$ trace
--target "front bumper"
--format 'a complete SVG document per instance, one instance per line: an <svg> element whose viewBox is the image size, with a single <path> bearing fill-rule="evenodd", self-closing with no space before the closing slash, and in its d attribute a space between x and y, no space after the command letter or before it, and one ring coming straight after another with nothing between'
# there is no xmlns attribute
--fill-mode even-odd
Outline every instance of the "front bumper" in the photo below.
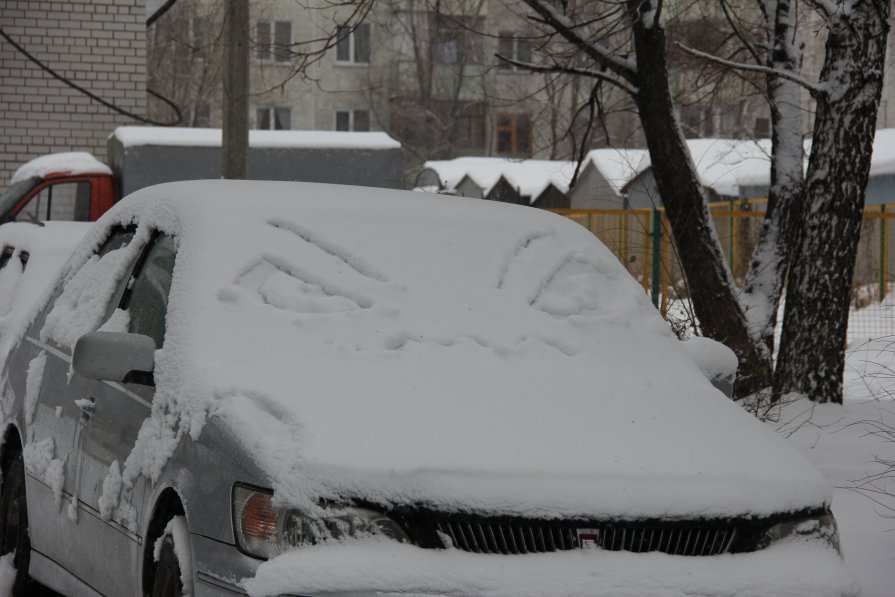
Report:
<svg viewBox="0 0 895 597"><path fill-rule="evenodd" d="M670 556L662 553L638 554L597 550L575 550L569 552L510 556L473 554L456 550L428 550L387 541L361 544L320 546L289 552L259 565L255 576L239 584L253 597L279 595L344 596L351 595L528 597L558 596L629 596L646 597L735 595L739 597L779 596L848 597L859 595L860 587L835 550L816 540L788 539L759 552L699 557Z"/></svg>

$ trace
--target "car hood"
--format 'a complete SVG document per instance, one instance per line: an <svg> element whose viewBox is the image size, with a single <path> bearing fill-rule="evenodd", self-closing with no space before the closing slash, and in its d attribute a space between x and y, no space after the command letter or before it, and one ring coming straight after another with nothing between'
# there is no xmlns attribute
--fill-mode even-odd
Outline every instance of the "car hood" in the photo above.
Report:
<svg viewBox="0 0 895 597"><path fill-rule="evenodd" d="M137 221L176 236L179 250L170 295L164 348L157 353L155 431L144 436L167 437L165 427L184 425L198 439L207 420L226 429L267 474L279 500L299 505L329 497L443 510L545 517L670 517L762 515L825 505L831 495L824 478L793 449L711 386L619 260L586 229L564 218L538 210L465 199L336 186L263 183L203 183L156 186L136 194L109 217L109 223ZM138 446L137 454L165 454L170 445Z"/></svg>

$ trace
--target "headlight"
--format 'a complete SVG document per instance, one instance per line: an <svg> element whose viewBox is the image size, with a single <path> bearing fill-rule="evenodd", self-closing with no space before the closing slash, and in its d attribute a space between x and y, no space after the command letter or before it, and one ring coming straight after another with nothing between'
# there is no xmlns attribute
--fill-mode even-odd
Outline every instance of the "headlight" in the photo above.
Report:
<svg viewBox="0 0 895 597"><path fill-rule="evenodd" d="M758 549L763 549L778 541L788 538L798 538L822 540L834 548L842 556L837 525L833 515L828 512L821 515L805 518L801 518L785 521L775 524L766 530L758 544Z"/></svg>
<svg viewBox="0 0 895 597"><path fill-rule="evenodd" d="M240 485L234 485L232 502L234 527L239 548L254 557L269 558L292 548L353 538L374 537L386 537L402 542L410 540L398 524L383 514L370 509L345 506L323 507L313 516L295 509L274 507L271 492Z"/></svg>

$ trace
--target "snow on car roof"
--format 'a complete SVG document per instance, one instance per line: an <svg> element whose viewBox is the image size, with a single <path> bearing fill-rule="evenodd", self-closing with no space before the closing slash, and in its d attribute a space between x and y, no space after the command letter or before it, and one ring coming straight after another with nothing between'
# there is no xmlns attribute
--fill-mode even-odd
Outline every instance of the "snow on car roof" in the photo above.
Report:
<svg viewBox="0 0 895 597"><path fill-rule="evenodd" d="M112 174L111 169L87 152L62 152L44 155L26 162L16 170L11 179L11 184L30 178L38 177L42 178L48 175L60 173L69 175L92 174Z"/></svg>
<svg viewBox="0 0 895 597"><path fill-rule="evenodd" d="M399 142L383 132L352 132L330 131L280 131L250 130L249 135L249 146L259 148L346 148L369 149L395 149L401 146ZM149 145L220 147L222 142L222 130L215 128L162 127L136 126L120 126L113 131L112 136L116 138L126 147Z"/></svg>
<svg viewBox="0 0 895 597"><path fill-rule="evenodd" d="M183 434L199 437L205 424L223 425L238 438L269 477L279 499L295 504L315 503L322 497L540 517L749 516L819 506L830 498L826 481L803 458L710 385L619 261L584 228L564 218L527 207L390 190L301 183L198 181L146 187L117 205L83 244L73 264L85 263L108 226L139 221L138 240L153 226L178 236L179 247L170 300L165 345L157 354L154 410L125 466L125 480L141 473L155 477Z"/></svg>

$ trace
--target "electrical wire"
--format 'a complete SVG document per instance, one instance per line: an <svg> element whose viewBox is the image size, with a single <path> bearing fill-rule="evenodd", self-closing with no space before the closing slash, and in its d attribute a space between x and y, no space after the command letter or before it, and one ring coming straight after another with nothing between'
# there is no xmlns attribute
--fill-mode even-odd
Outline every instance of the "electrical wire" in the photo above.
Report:
<svg viewBox="0 0 895 597"><path fill-rule="evenodd" d="M161 126L175 126L182 122L182 113L179 107L171 100L147 88L148 93L162 101L172 108L176 114L176 119L169 122L158 121L129 112L102 98L58 73L29 52L9 36L1 27L0 36L13 46L17 51L52 77L110 109L122 115L146 124Z"/></svg>
<svg viewBox="0 0 895 597"><path fill-rule="evenodd" d="M167 0L164 4L155 11L151 16L147 18L146 23L147 28L151 26L169 10L175 4L177 0Z"/></svg>

